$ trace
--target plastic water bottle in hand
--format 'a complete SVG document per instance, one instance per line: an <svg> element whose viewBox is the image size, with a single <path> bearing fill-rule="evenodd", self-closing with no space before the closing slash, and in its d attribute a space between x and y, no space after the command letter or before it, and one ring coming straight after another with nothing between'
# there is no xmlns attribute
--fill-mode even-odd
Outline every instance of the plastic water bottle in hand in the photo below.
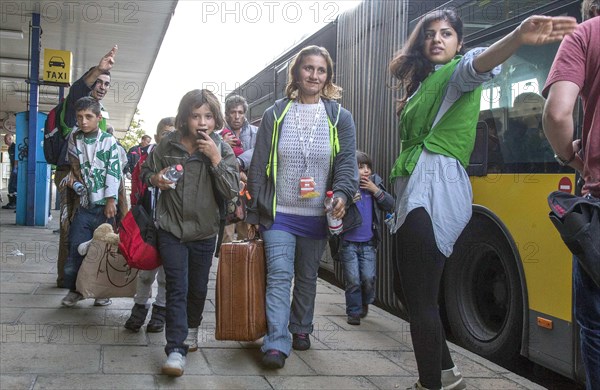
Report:
<svg viewBox="0 0 600 390"><path fill-rule="evenodd" d="M170 185L174 190L176 186L176 182L183 176L183 166L180 164L175 164L171 166L167 169L167 171L163 175L165 179L173 182L174 183Z"/></svg>
<svg viewBox="0 0 600 390"><path fill-rule="evenodd" d="M86 189L84 185L80 182L79 181L75 181L72 186L73 190L77 193L78 196L81 196L85 194L86 193Z"/></svg>
<svg viewBox="0 0 600 390"><path fill-rule="evenodd" d="M334 218L332 214L334 207L335 202L333 196L333 191L327 191L325 200L324 201L324 205L327 211L327 218L329 230L332 235L336 235L341 233L343 227L343 223L341 219Z"/></svg>

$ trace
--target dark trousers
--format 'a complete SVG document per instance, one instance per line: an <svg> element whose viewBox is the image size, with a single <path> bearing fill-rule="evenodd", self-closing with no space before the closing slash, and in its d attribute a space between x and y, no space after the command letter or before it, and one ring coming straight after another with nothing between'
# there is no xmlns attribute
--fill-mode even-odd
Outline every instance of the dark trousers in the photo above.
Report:
<svg viewBox="0 0 600 390"><path fill-rule="evenodd" d="M8 187L8 195L11 196L16 196L17 192L17 169L15 164L15 167L11 170L9 178Z"/></svg>
<svg viewBox="0 0 600 390"><path fill-rule="evenodd" d="M187 347L184 343L188 332L188 328L196 328L200 326L207 293L210 268L212 264L212 256L215 249L216 237L203 240L182 243L179 239L167 231L159 229L159 249L166 277L166 325L165 334L167 343L164 349L167 355L172 352L178 352L185 356L187 352Z"/></svg>
<svg viewBox="0 0 600 390"><path fill-rule="evenodd" d="M441 370L449 369L454 366L447 344L444 330L439 313L438 298L440 284L446 258L437 248L431 219L424 208L417 208L409 213L403 225L397 232L393 241L393 250L395 262L405 298L409 317L412 342L417 363L420 383L424 387L432 389L441 389Z"/></svg>

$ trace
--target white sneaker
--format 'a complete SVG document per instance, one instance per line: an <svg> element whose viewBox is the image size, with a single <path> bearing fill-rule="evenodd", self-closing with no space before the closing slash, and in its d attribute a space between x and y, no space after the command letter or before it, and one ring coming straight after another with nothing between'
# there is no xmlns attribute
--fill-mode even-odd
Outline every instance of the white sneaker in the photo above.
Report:
<svg viewBox="0 0 600 390"><path fill-rule="evenodd" d="M94 306L107 306L112 304L112 302L110 298L96 298L94 302Z"/></svg>
<svg viewBox="0 0 600 390"><path fill-rule="evenodd" d="M89 239L91 240L84 242L79 245L77 250L80 255L82 256L86 256L87 253L93 239Z"/></svg>
<svg viewBox="0 0 600 390"><path fill-rule="evenodd" d="M188 334L184 343L184 344L188 346L188 352L194 352L198 350L198 328L188 328Z"/></svg>
<svg viewBox="0 0 600 390"><path fill-rule="evenodd" d="M82 294L79 293L75 291L71 291L62 299L61 303L63 306L70 307L74 306L77 302L84 299L82 295Z"/></svg>
<svg viewBox="0 0 600 390"><path fill-rule="evenodd" d="M459 390L466 389L466 384L461 374L455 365L452 369L442 370L441 376L442 386L444 390Z"/></svg>
<svg viewBox="0 0 600 390"><path fill-rule="evenodd" d="M162 374L172 376L179 376L183 375L185 363L186 363L186 359L181 353L177 352L171 352L168 357L161 370Z"/></svg>

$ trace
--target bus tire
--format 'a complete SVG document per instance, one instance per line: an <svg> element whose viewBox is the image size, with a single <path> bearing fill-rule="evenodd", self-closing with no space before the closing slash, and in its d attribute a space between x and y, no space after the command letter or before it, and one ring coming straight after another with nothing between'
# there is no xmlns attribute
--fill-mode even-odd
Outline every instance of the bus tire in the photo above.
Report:
<svg viewBox="0 0 600 390"><path fill-rule="evenodd" d="M475 353L488 359L501 362L510 360L518 355L520 346L523 321L523 295L517 262L511 245L498 224L490 218L481 214L475 213L455 246L453 254L447 262L444 275L444 299L449 328L458 344Z"/></svg>

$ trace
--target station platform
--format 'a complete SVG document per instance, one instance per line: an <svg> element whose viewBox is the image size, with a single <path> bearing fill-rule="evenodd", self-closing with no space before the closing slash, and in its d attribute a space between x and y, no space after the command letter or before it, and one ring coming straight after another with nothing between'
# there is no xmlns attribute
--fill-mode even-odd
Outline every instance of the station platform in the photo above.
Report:
<svg viewBox="0 0 600 390"><path fill-rule="evenodd" d="M159 374L165 358L164 347L164 333L133 333L123 328L133 303L131 298L113 299L112 306L94 307L92 299L82 301L72 308L61 307L61 300L68 291L56 287L56 262L59 236L52 231L58 228L58 213L53 211L53 219L46 228L16 226L14 210L0 210L0 237L2 250L0 260L0 389L161 389L165 388L208 389L404 389L416 383L417 371L407 322L379 308L373 306L360 326L347 325L343 290L319 279L314 321L315 329L310 350L292 352L282 370L266 370L261 367L260 341L247 343L214 340L215 317L214 294L217 260L213 264L201 333L201 347L198 352L188 353L184 376L172 378ZM453 358L465 379L469 389L544 389L534 383L455 345L449 345Z"/></svg>

